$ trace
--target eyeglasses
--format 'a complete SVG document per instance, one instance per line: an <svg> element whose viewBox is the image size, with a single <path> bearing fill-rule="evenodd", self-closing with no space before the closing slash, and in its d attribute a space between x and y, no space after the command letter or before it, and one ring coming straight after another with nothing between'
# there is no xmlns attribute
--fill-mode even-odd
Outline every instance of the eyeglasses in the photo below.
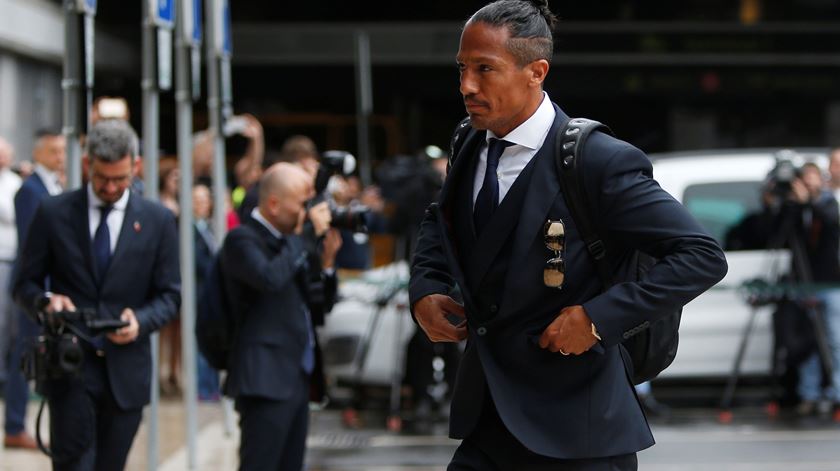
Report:
<svg viewBox="0 0 840 471"><path fill-rule="evenodd" d="M92 175L93 180L102 185L105 185L109 183L112 183L118 186L120 186L130 182L132 176L131 174L114 177L108 177L95 172Z"/></svg>
<svg viewBox="0 0 840 471"><path fill-rule="evenodd" d="M544 239L545 245L550 251L554 252L554 257L546 261L543 274L543 279L545 286L553 288L561 289L563 285L565 276L565 261L562 255L565 248L565 227L561 219L556 221L549 220L544 224Z"/></svg>

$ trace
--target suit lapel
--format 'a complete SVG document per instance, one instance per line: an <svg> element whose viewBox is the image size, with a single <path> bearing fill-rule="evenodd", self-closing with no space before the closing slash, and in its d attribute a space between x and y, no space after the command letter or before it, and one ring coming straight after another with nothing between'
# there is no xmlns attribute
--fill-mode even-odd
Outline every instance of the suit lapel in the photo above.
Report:
<svg viewBox="0 0 840 471"><path fill-rule="evenodd" d="M538 238L552 206L560 195L561 190L554 159L554 151L556 135L570 119L558 106L554 105L556 116L545 142L535 157L536 161L532 180L521 208L522 212L516 229L511 261L504 286L511 293L527 293L529 280L533 278L521 276L527 270L542 270L542 266L536 266L528 261L529 255L533 255L533 251L542 247L543 241ZM528 296L505 296L500 311L500 316L515 312L528 300Z"/></svg>
<svg viewBox="0 0 840 471"><path fill-rule="evenodd" d="M87 190L84 186L78 190L73 200L74 212L79 216L74 218L73 226L76 237L79 243L77 245L82 252L82 256L85 263L86 272L90 275L91 282L96 286L96 273L95 273L91 247L92 242L90 234Z"/></svg>

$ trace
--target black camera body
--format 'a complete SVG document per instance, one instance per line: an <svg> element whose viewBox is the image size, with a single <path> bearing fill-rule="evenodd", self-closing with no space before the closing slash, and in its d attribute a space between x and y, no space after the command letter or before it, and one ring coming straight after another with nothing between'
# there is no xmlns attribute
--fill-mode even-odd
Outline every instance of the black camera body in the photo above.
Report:
<svg viewBox="0 0 840 471"><path fill-rule="evenodd" d="M766 178L766 187L775 194L781 197L786 197L792 190L792 185L795 180L801 177L800 167L794 162L793 158L795 154L789 151L781 151L776 156L776 165L771 169Z"/></svg>
<svg viewBox="0 0 840 471"><path fill-rule="evenodd" d="M363 205L354 205L347 207L340 207L333 201L325 196L325 191L330 178L334 175L350 176L356 168L356 161L354 156L347 151L331 150L322 153L319 169L315 179L315 185L316 197L311 200L310 205L316 204L322 201L328 201L331 213L331 226L338 229L344 229L354 232L366 233L370 215L370 209Z"/></svg>
<svg viewBox="0 0 840 471"><path fill-rule="evenodd" d="M39 318L43 331L22 359L21 368L27 380L35 380L38 387L38 392L44 394L44 381L79 377L83 367L85 354L82 342L92 344L92 340L72 323L81 321L93 335L113 331L128 325L128 322L117 319L98 319L94 309L82 309L77 311L61 311L50 314L39 312Z"/></svg>

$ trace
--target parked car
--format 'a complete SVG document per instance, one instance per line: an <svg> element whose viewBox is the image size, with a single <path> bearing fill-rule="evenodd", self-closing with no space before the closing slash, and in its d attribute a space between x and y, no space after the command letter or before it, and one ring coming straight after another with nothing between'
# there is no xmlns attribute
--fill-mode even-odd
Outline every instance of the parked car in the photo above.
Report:
<svg viewBox="0 0 840 471"><path fill-rule="evenodd" d="M781 158L799 167L808 160L826 168L825 152L812 150L794 151L775 149L732 150L685 152L650 155L654 165L654 176L663 188L684 204L700 223L727 249L726 234L747 215L762 210L761 199L767 176ZM786 250L725 250L730 272L720 283L685 306L681 322L679 350L675 362L659 377L666 378L722 378L730 375L752 308L745 301L744 282L760 278L772 283L777 276L788 271L790 264L790 253ZM755 324L750 332L741 370L742 376L766 376L771 373L773 336L772 329L772 305L758 308Z"/></svg>
<svg viewBox="0 0 840 471"><path fill-rule="evenodd" d="M336 305L321 332L327 375L333 386L358 382L367 385L391 386L396 373L401 373L405 348L416 327L408 315L405 287L408 277L408 266L402 262L365 273L362 277L341 283L342 301ZM825 169L827 160L824 152L808 150L781 153L778 149L745 150L684 152L651 155L655 177L662 187L685 205L704 227L724 246L727 232L749 214L761 208L761 194L765 179L781 154L797 166L812 160ZM660 377L667 378L721 379L729 376L752 309L746 302L742 287L745 281L761 278L770 281L789 268L790 256L787 250L726 250L729 272L720 283L687 305L682 316L679 351L675 361ZM768 376L771 372L773 334L771 321L772 307L760 307L750 335L741 371L744 376ZM388 296L390 301L380 306L376 303Z"/></svg>

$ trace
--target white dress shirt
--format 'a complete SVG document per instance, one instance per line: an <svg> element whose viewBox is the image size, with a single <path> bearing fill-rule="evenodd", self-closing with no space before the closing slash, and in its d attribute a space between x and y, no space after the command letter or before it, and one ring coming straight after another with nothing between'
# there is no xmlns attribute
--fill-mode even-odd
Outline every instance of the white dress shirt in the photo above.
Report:
<svg viewBox="0 0 840 471"><path fill-rule="evenodd" d="M14 200L15 195L21 185L22 181L19 176L7 168L0 169L0 261L10 262L15 259L17 248L17 231L15 215Z"/></svg>
<svg viewBox="0 0 840 471"><path fill-rule="evenodd" d="M484 176L486 170L488 145L491 138L503 139L514 144L505 148L499 160L497 171L500 204L522 171L536 154L543 144L552 125L556 114L548 95L544 92L543 100L533 115L505 136L496 136L491 130L487 131L486 141L482 146L475 174L473 199L474 203L483 184Z"/></svg>
<svg viewBox="0 0 840 471"><path fill-rule="evenodd" d="M34 167L34 171L42 181L47 189L48 193L52 196L62 193L63 189L58 174L49 170L41 164L36 163Z"/></svg>
<svg viewBox="0 0 840 471"><path fill-rule="evenodd" d="M113 254L122 228L130 192L127 188L119 200L115 202L107 217L106 222L108 226L110 238L110 249ZM94 193L90 184L87 185L89 209L89 230L92 241L99 225L101 217L101 212L100 208L105 205Z"/></svg>

